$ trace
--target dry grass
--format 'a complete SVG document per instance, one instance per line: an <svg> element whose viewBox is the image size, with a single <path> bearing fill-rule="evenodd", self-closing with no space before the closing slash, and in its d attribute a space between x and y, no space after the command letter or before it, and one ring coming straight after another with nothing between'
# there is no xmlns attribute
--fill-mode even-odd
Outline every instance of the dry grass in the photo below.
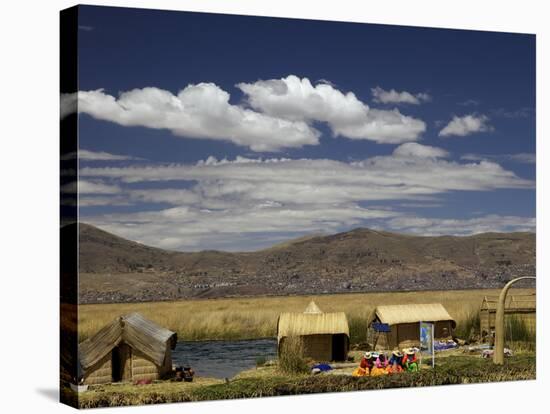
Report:
<svg viewBox="0 0 550 414"><path fill-rule="evenodd" d="M460 325L469 321L473 312L477 312L485 295L497 295L499 290L489 289L483 290L403 292L276 297L193 300L185 300L173 302L159 302L115 304L79 305L79 339L83 340L97 332L100 328L117 316L133 312L140 312L146 317L178 333L179 338L185 340L230 339L245 339L276 336L277 318L281 312L302 312L310 300L314 300L324 312L341 311L346 312L350 325L352 342L361 341L364 336L365 322L376 305L384 304L423 303L441 302ZM534 289L514 289L514 294L531 293Z"/></svg>

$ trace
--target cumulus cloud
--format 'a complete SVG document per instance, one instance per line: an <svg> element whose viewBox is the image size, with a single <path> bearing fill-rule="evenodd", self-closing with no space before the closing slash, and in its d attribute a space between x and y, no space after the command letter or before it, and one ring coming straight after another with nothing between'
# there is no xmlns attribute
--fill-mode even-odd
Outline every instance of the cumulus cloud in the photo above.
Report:
<svg viewBox="0 0 550 414"><path fill-rule="evenodd" d="M168 91L153 87L133 90L121 93L117 98L100 89L92 91L79 91L78 96L78 110L95 118L112 122L125 126L138 126L156 129L169 129L174 135L192 138L230 141L237 145L249 147L252 151L276 151L286 148L293 148L317 144L320 133L302 121L295 121L274 117L229 103L230 95L213 83L202 83L194 85L189 85L176 95Z"/></svg>
<svg viewBox="0 0 550 414"><path fill-rule="evenodd" d="M405 91L400 92L393 89L389 90L385 90L378 86L370 90L372 94L375 102L386 104L411 104L418 105L423 102L427 102L431 100L431 96L426 93L421 93L413 94L409 92Z"/></svg>
<svg viewBox="0 0 550 414"><path fill-rule="evenodd" d="M230 94L213 83L190 84L177 94L155 87L149 87L122 92L116 97L101 89L61 95L61 118L77 110L98 119L112 122L125 126L138 126L157 129L167 129L177 136L198 139L224 140L247 147L256 152L273 152L288 148L298 148L308 145L318 145L321 133L311 125L315 122L324 122L328 124L334 135L354 139L366 139L381 143L400 143L417 140L427 127L422 120L401 114L400 110L383 110L370 107L358 99L353 92L343 93L328 81L322 79L314 87L308 78L301 79L293 75L280 79L262 80L252 83L240 83L236 85L245 95L247 105L230 104ZM418 94L413 97L418 100L429 100L428 94Z"/></svg>
<svg viewBox="0 0 550 414"><path fill-rule="evenodd" d="M493 131L493 127L488 124L489 118L485 115L470 114L460 117L455 115L452 120L439 132L439 136L443 137L454 136L464 136L479 132Z"/></svg>
<svg viewBox="0 0 550 414"><path fill-rule="evenodd" d="M451 219L429 218L410 216L405 216L389 219L386 223L388 228L393 230L423 235L468 235L487 232L534 232L536 229L536 221L534 217L509 216L495 215L485 215L485 216L463 219Z"/></svg>
<svg viewBox="0 0 550 414"><path fill-rule="evenodd" d="M285 78L279 79L262 80L252 83L240 83L236 85L246 96L251 107L266 114L276 117L295 121L312 122L327 122L335 136L341 136L351 139L364 139L371 140L381 143L399 143L417 140L426 129L425 123L418 119L401 114L397 109L391 110L383 110L371 108L366 104L359 100L353 92L343 93L332 85L325 82L313 86L308 78L300 78L294 75L290 75Z"/></svg>

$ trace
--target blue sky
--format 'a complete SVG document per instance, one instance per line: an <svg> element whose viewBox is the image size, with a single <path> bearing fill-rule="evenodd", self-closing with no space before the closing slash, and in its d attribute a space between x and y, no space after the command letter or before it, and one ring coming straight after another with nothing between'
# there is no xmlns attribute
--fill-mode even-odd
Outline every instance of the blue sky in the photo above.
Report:
<svg viewBox="0 0 550 414"><path fill-rule="evenodd" d="M531 35L159 11L81 6L79 14L79 77L80 219L128 238L159 247L180 250L255 250L289 238L315 233L331 233L362 227L417 234L469 234L487 231L535 231L535 37Z"/></svg>

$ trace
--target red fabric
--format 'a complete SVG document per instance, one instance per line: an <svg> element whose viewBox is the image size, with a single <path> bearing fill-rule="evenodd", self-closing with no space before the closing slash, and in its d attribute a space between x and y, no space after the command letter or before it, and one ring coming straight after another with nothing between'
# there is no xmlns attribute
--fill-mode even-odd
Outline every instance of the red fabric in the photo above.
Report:
<svg viewBox="0 0 550 414"><path fill-rule="evenodd" d="M374 361L371 359L372 360L367 360L364 356L361 360L360 365L361 368L365 369L369 369L369 371L371 370L374 365Z"/></svg>
<svg viewBox="0 0 550 414"><path fill-rule="evenodd" d="M403 364L404 366L407 362L409 363L413 363L417 362L417 358L415 353L412 357L406 354L403 359Z"/></svg>

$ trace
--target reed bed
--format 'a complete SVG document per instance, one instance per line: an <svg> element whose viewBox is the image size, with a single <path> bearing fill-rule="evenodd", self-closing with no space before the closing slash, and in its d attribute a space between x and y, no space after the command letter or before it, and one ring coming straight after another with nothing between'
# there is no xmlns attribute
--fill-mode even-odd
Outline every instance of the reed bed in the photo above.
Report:
<svg viewBox="0 0 550 414"><path fill-rule="evenodd" d="M458 323L457 329L467 330L472 324L472 315L477 314L484 296L498 294L499 290L489 289L483 290L398 292L295 296L188 300L169 302L159 302L80 305L78 315L78 329L80 341L88 338L117 316L133 312L139 312L148 318L178 333L179 340L230 340L275 337L278 316L282 312L302 312L311 299L315 301L324 312L341 311L346 313L350 326L351 343L364 342L369 317L376 306L384 304L425 303L441 302ZM514 289L514 294L534 292L534 289Z"/></svg>

